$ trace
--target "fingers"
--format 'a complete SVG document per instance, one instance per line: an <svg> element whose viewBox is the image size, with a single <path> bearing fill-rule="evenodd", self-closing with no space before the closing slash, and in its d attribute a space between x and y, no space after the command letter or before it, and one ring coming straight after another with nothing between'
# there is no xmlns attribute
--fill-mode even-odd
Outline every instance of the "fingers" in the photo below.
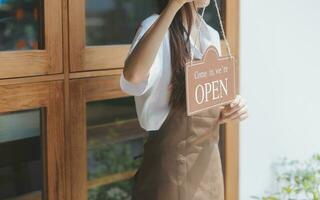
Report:
<svg viewBox="0 0 320 200"><path fill-rule="evenodd" d="M224 116L228 116L232 114L240 109L241 109L246 105L245 101L241 98L240 98L230 103L230 105L231 109L229 110L225 110L223 113ZM233 104L233 107L231 107L231 104Z"/></svg>
<svg viewBox="0 0 320 200"><path fill-rule="evenodd" d="M240 100L242 99L240 95L237 95L235 99L230 103L230 106L233 107L239 104Z"/></svg>
<svg viewBox="0 0 320 200"><path fill-rule="evenodd" d="M233 121L237 120L241 121L247 118L248 118L248 111L246 103L243 98L239 95L237 95L237 97L228 105L229 109L226 110L227 107L226 106L223 110L222 108L219 121L220 124L229 121Z"/></svg>
<svg viewBox="0 0 320 200"><path fill-rule="evenodd" d="M247 106L246 105L244 106L240 109L227 117L225 118L228 119L232 119L230 120L237 118L238 118L242 115L247 113Z"/></svg>
<svg viewBox="0 0 320 200"><path fill-rule="evenodd" d="M228 123L226 122L233 121L242 121L247 118L248 118L248 114L247 112L245 113L233 118L224 118L219 120L219 124Z"/></svg>
<svg viewBox="0 0 320 200"><path fill-rule="evenodd" d="M242 115L239 117L240 122L241 121L245 119L248 118L248 113L246 113Z"/></svg>
<svg viewBox="0 0 320 200"><path fill-rule="evenodd" d="M243 107L232 114L227 116L222 116L222 120L221 120L223 123L230 120L234 120L239 118L240 120L240 116L242 118L246 118L246 115L248 115L247 112L247 107L246 105L244 106Z"/></svg>

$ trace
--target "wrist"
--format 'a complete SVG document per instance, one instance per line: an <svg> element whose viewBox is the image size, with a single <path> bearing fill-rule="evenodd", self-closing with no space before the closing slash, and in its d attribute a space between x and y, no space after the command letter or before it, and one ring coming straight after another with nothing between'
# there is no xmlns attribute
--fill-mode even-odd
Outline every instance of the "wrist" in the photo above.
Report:
<svg viewBox="0 0 320 200"><path fill-rule="evenodd" d="M174 11L175 13L184 5L180 3L180 2L176 0L173 0L169 1L169 2L167 6L167 9Z"/></svg>

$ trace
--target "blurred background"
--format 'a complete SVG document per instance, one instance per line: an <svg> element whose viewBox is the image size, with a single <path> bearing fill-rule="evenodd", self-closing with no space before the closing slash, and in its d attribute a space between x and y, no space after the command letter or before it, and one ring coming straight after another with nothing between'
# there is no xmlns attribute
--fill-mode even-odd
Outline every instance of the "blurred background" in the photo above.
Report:
<svg viewBox="0 0 320 200"><path fill-rule="evenodd" d="M314 191L319 195L319 174L312 170L312 166L308 164L301 166L304 162L310 160L314 154L320 153L320 132L319 128L320 98L319 88L320 84L320 62L319 58L320 46L320 25L318 21L320 17L320 2L316 0L307 0L302 2L297 0L283 0L279 1L273 0L245 0L240 2L240 94L247 99L250 117L240 125L240 199L246 200L252 195L262 196L266 193L279 191L284 188L278 186L276 171L274 165L284 157L290 160L299 160L299 167L295 164L291 165L285 164L279 170L282 178L291 178L295 175L304 179L305 183L300 185L293 180L291 184L285 184L288 194L292 195L292 199L300 199L294 194L297 187L303 191L309 190L309 195L303 199L317 199L310 191ZM282 196L282 200L289 197ZM320 170L318 165L316 169ZM300 173L296 170L296 166Z"/></svg>

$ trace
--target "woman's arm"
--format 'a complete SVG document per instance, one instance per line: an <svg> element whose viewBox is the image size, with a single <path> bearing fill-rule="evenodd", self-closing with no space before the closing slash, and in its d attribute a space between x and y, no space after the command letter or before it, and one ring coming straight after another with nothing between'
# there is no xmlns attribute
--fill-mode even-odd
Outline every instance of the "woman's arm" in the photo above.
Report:
<svg viewBox="0 0 320 200"><path fill-rule="evenodd" d="M123 72L125 79L132 83L138 83L142 81L147 79L148 73L151 66L156 56L158 50L160 46L165 34L169 27L177 11L187 2L191 2L194 0L171 0L166 7L161 13L157 20L149 29L144 35L130 54L127 58L125 62Z"/></svg>

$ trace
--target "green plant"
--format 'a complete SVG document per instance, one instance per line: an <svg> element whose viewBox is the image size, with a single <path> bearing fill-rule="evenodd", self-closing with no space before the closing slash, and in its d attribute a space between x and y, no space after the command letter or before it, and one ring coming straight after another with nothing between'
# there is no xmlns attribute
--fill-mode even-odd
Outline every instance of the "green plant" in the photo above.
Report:
<svg viewBox="0 0 320 200"><path fill-rule="evenodd" d="M276 192L269 193L265 196L261 197L253 196L250 197L254 199L265 200L320 200L320 154L314 154L310 159L305 161L291 160L285 157L278 162L274 163L274 166L273 166L276 177L277 188L278 188Z"/></svg>

